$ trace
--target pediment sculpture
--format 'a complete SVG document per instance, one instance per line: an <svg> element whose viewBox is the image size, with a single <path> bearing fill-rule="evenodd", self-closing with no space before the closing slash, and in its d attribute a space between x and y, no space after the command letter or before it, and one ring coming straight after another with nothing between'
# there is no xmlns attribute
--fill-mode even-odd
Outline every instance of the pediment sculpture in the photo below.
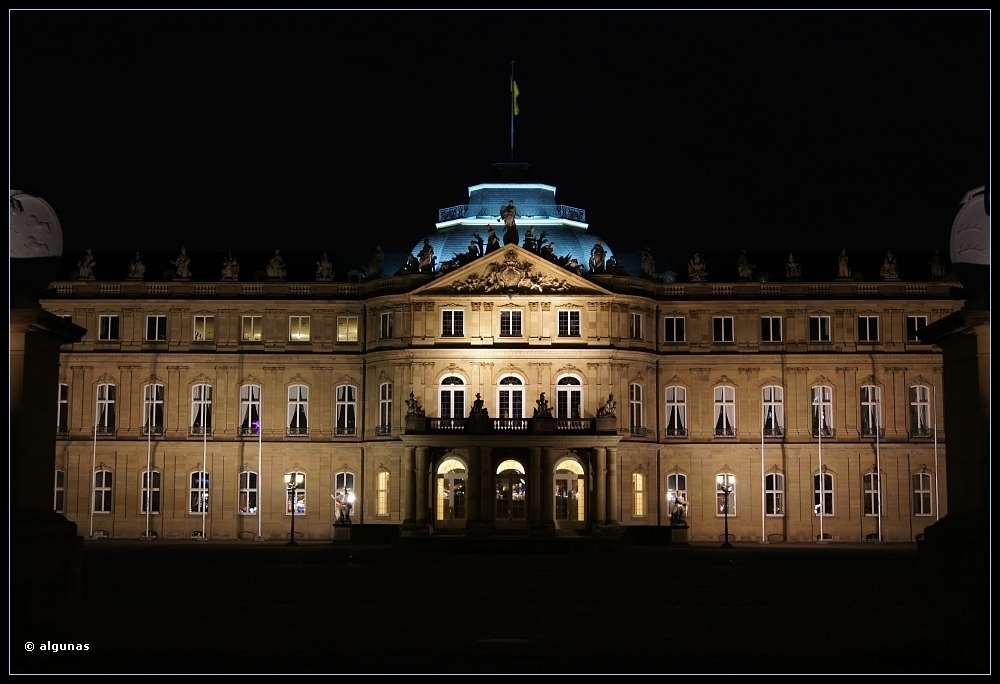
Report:
<svg viewBox="0 0 1000 684"><path fill-rule="evenodd" d="M547 273L534 271L531 262L519 260L515 251L508 250L503 261L490 264L483 273L470 275L467 279L454 282L451 286L452 291L475 293L510 292L562 292L570 290L571 286L567 281L555 277Z"/></svg>

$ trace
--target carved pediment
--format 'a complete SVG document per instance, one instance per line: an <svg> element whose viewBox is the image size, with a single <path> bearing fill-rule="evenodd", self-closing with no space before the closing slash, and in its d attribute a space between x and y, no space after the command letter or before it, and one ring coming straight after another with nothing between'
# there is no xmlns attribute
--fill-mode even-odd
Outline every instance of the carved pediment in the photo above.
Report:
<svg viewBox="0 0 1000 684"><path fill-rule="evenodd" d="M440 292L470 294L518 294L541 293L547 294L572 293L586 293L609 294L606 290L583 278L529 251L514 245L509 245L503 249L493 252L451 272L420 288L414 292L425 293Z"/></svg>

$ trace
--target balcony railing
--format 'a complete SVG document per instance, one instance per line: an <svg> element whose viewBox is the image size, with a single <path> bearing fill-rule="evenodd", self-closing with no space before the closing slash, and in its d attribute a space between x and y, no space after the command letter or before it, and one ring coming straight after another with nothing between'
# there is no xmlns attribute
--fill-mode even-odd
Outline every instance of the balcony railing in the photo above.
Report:
<svg viewBox="0 0 1000 684"><path fill-rule="evenodd" d="M347 436L356 436L357 430L355 426L336 426L334 435L340 437Z"/></svg>
<svg viewBox="0 0 1000 684"><path fill-rule="evenodd" d="M605 419L557 418L539 417L529 418L475 418L429 418L408 416L406 432L411 433L431 432L436 433L470 433L474 434L495 433L535 434L572 433L581 434L614 433L617 429L613 418L608 424ZM647 428L639 428L643 432L638 436L645 436Z"/></svg>
<svg viewBox="0 0 1000 684"><path fill-rule="evenodd" d="M630 435L636 437L647 437L647 428L640 426L634 426L630 426Z"/></svg>
<svg viewBox="0 0 1000 684"><path fill-rule="evenodd" d="M162 436L164 433L164 429L162 425L155 425L151 427L149 426L142 426L140 430L142 436Z"/></svg>
<svg viewBox="0 0 1000 684"><path fill-rule="evenodd" d="M259 428L251 425L252 426L241 426L238 433L240 437L255 436L259 436Z"/></svg>
<svg viewBox="0 0 1000 684"><path fill-rule="evenodd" d="M205 427L201 426L191 426L189 429L189 436L212 436L212 426Z"/></svg>
<svg viewBox="0 0 1000 684"><path fill-rule="evenodd" d="M529 426L528 419L524 418L494 418L493 421L493 430L503 432L526 432Z"/></svg>
<svg viewBox="0 0 1000 684"><path fill-rule="evenodd" d="M932 429L928 427L919 427L921 428L910 429L909 436L913 438L927 438L932 437L934 433Z"/></svg>
<svg viewBox="0 0 1000 684"><path fill-rule="evenodd" d="M292 427L290 426L286 428L286 436L308 436L308 427Z"/></svg>
<svg viewBox="0 0 1000 684"><path fill-rule="evenodd" d="M116 436L116 426L97 426L95 430L97 436Z"/></svg>
<svg viewBox="0 0 1000 684"><path fill-rule="evenodd" d="M56 433L57 436L64 436L68 435L69 431L68 426L57 426Z"/></svg>
<svg viewBox="0 0 1000 684"><path fill-rule="evenodd" d="M784 436L784 430L780 427L775 428L764 428L763 433L764 438L779 438Z"/></svg>
<svg viewBox="0 0 1000 684"><path fill-rule="evenodd" d="M665 428L665 437L670 438L683 438L688 436L688 430L685 428Z"/></svg>
<svg viewBox="0 0 1000 684"><path fill-rule="evenodd" d="M836 428L824 427L822 430L822 435L820 435L819 429L813 426L812 431L812 437L816 438L821 436L825 438L826 437L832 438L836 437Z"/></svg>
<svg viewBox="0 0 1000 684"><path fill-rule="evenodd" d="M392 434L392 425L378 425L375 429L375 434L378 436L386 436Z"/></svg>
<svg viewBox="0 0 1000 684"><path fill-rule="evenodd" d="M879 428L862 428L861 435L862 437L871 438L875 438L876 436L879 438L885 438L885 430L884 426Z"/></svg>
<svg viewBox="0 0 1000 684"><path fill-rule="evenodd" d="M572 418L573 419L560 418L555 420L554 426L554 430L558 432L588 432L592 430L592 421L588 419Z"/></svg>
<svg viewBox="0 0 1000 684"><path fill-rule="evenodd" d="M734 428L716 428L714 433L716 438L717 437L732 438L736 437L736 432Z"/></svg>

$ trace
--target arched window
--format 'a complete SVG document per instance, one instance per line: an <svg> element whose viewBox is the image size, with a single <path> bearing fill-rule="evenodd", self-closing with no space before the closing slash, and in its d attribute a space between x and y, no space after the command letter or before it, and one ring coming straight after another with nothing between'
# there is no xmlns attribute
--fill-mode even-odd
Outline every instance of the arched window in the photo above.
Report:
<svg viewBox="0 0 1000 684"><path fill-rule="evenodd" d="M381 435L389 435L392 431L392 418L393 386L391 382L382 382L379 387L379 421L376 430L376 434Z"/></svg>
<svg viewBox="0 0 1000 684"><path fill-rule="evenodd" d="M670 473L667 478L667 492L668 514L672 516L676 507L679 505L684 507L686 512L688 506L687 483L687 478L685 474L679 473Z"/></svg>
<svg viewBox="0 0 1000 684"><path fill-rule="evenodd" d="M441 522L465 520L467 516L467 509L466 486L467 477L466 464L455 458L445 458L438 467L436 478L437 485L436 520Z"/></svg>
<svg viewBox="0 0 1000 684"><path fill-rule="evenodd" d="M113 500L113 473L109 470L105 468L101 468L95 471L94 478L93 501L93 512L96 514L109 514L112 512Z"/></svg>
<svg viewBox="0 0 1000 684"><path fill-rule="evenodd" d="M860 388L861 430L862 437L884 437L885 430L881 420L880 387L873 385L865 385Z"/></svg>
<svg viewBox="0 0 1000 684"><path fill-rule="evenodd" d="M286 515L292 515L294 506L294 515L302 515L306 513L306 474L298 471L294 471L285 474L284 479L286 486Z"/></svg>
<svg viewBox="0 0 1000 684"><path fill-rule="evenodd" d="M736 437L735 414L735 389L730 386L719 386L714 389L715 423L715 437Z"/></svg>
<svg viewBox="0 0 1000 684"><path fill-rule="evenodd" d="M164 398L164 386L161 384L147 384L144 388L143 421L143 426L141 431L142 435L162 435L164 428L163 424Z"/></svg>
<svg viewBox="0 0 1000 684"><path fill-rule="evenodd" d="M823 502L822 507L822 516L832 516L834 513L834 479L832 473L823 473L822 478L818 472L814 476L814 515L821 516L821 501Z"/></svg>
<svg viewBox="0 0 1000 684"><path fill-rule="evenodd" d="M335 436L355 436L357 431L356 421L357 413L357 388L352 385L341 385L336 388L336 421Z"/></svg>
<svg viewBox="0 0 1000 684"><path fill-rule="evenodd" d="M349 517L353 512L353 507L356 499L355 490L355 474L347 471L337 472L334 480L335 490L333 495L337 512L339 518L339 510L342 506L346 506L346 511Z"/></svg>
<svg viewBox="0 0 1000 684"><path fill-rule="evenodd" d="M582 386L581 382L577 377L571 376L563 376L557 382L556 417L566 419L577 419L581 417L582 392Z"/></svg>
<svg viewBox="0 0 1000 684"><path fill-rule="evenodd" d="M198 514L207 513L209 509L209 474L204 471L195 471L190 474L189 481L189 507L188 512L192 514Z"/></svg>
<svg viewBox="0 0 1000 684"><path fill-rule="evenodd" d="M784 475L779 473L770 473L765 476L766 510L766 515L773 516L783 516L785 513L784 498Z"/></svg>
<svg viewBox="0 0 1000 684"><path fill-rule="evenodd" d="M812 387L812 436L817 437L831 437L835 436L832 406L832 389L828 386L821 385Z"/></svg>
<svg viewBox="0 0 1000 684"><path fill-rule="evenodd" d="M557 526L561 526L565 522L568 526L572 523L584 523L586 519L586 481L583 468L575 459L565 458L556 465L554 478L555 490L555 518Z"/></svg>
<svg viewBox="0 0 1000 684"><path fill-rule="evenodd" d="M666 420L665 437L684 437L688 434L686 411L686 388L678 386L670 386L665 389L665 404Z"/></svg>
<svg viewBox="0 0 1000 684"><path fill-rule="evenodd" d="M881 478L875 473L865 473L863 479L864 515L869 516L878 516L881 512Z"/></svg>
<svg viewBox="0 0 1000 684"><path fill-rule="evenodd" d="M737 511L736 488L736 479L734 474L730 473L719 473L716 478L716 491L717 497L716 516L723 516L734 517Z"/></svg>
<svg viewBox="0 0 1000 684"><path fill-rule="evenodd" d="M499 418L504 419L508 418L517 419L523 418L524 390L524 384L520 378L511 374L502 378L499 383L498 396L498 406Z"/></svg>
<svg viewBox="0 0 1000 684"><path fill-rule="evenodd" d="M140 514L159 514L161 510L160 504L161 480L161 474L158 470L142 471L142 483L140 505Z"/></svg>
<svg viewBox="0 0 1000 684"><path fill-rule="evenodd" d="M288 387L287 422L286 434L291 436L308 435L308 406L309 388L304 385L293 385Z"/></svg>
<svg viewBox="0 0 1000 684"><path fill-rule="evenodd" d="M909 418L909 431L911 437L931 437L932 431L930 398L931 392L930 387L919 385L909 387L909 399L910 403Z"/></svg>
<svg viewBox="0 0 1000 684"><path fill-rule="evenodd" d="M912 478L913 488L913 514L916 516L929 516L933 514L932 501L933 490L932 489L933 484L931 474L927 472L919 472L913 474Z"/></svg>
<svg viewBox="0 0 1000 684"><path fill-rule="evenodd" d="M197 436L212 435L212 385L198 384L192 387L191 420L190 434Z"/></svg>
<svg viewBox="0 0 1000 684"><path fill-rule="evenodd" d="M643 422L642 387L637 383L630 383L629 388L630 424L630 433L635 436L645 436L646 432Z"/></svg>
<svg viewBox="0 0 1000 684"><path fill-rule="evenodd" d="M239 506L238 513L241 515L256 515L258 512L258 475L255 471L246 470L239 473L238 478L238 488Z"/></svg>
<svg viewBox="0 0 1000 684"><path fill-rule="evenodd" d="M102 384L97 386L97 410L95 430L97 435L115 435L116 431L116 386L112 384Z"/></svg>
<svg viewBox="0 0 1000 684"><path fill-rule="evenodd" d="M460 418L464 416L465 412L465 391L463 379L458 376L453 375L442 378L440 392L440 418Z"/></svg>
<svg viewBox="0 0 1000 684"><path fill-rule="evenodd" d="M240 421L239 434L245 436L253 435L255 436L260 434L261 387L256 385L243 385L240 389Z"/></svg>
<svg viewBox="0 0 1000 684"><path fill-rule="evenodd" d="M784 433L783 400L783 388L779 386L766 386L762 389L763 427L763 436L768 437L781 437Z"/></svg>

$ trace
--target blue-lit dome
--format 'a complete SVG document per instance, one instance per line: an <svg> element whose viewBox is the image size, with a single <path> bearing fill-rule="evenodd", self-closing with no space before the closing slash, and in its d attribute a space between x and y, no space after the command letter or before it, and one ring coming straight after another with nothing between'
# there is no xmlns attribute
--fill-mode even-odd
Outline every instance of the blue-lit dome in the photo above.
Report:
<svg viewBox="0 0 1000 684"><path fill-rule="evenodd" d="M512 202L516 210L515 220L519 246L525 247L525 238L531 233L537 243L535 251L555 258L568 257L575 259L587 272L592 249L601 238L589 232L584 210L555 203L555 187L528 181L525 177L530 169L530 164L494 164L494 174L500 177L494 182L470 186L468 204L440 209L436 232L421 239L410 252L415 258L419 255L426 241L433 247L437 271L445 263L459 255L469 254L471 244L481 243L483 251L488 247L490 227L494 229L501 248L504 244L506 229L500 211ZM601 241L607 260L613 256L613 250Z"/></svg>

